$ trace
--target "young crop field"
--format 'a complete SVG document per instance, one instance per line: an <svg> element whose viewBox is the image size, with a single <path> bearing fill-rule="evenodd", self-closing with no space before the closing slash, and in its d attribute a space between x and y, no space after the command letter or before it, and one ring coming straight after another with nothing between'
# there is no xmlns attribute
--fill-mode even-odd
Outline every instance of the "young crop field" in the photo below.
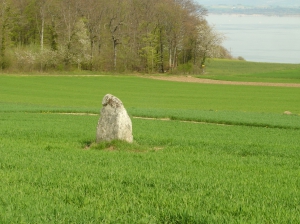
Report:
<svg viewBox="0 0 300 224"><path fill-rule="evenodd" d="M251 62L241 61L213 59L207 65L206 74L197 76L201 78L206 78L219 80L236 81L261 82L284 83L300 83L300 64L288 64L266 63Z"/></svg>
<svg viewBox="0 0 300 224"><path fill-rule="evenodd" d="M300 88L253 86L235 86L169 82L129 76L95 76L91 77L75 76L18 76L0 75L0 223L265 223L300 223L300 115ZM122 100L133 122L134 143L130 144L118 141L95 145L96 129L102 98L107 93L114 94ZM282 114L285 111L291 111L291 115Z"/></svg>

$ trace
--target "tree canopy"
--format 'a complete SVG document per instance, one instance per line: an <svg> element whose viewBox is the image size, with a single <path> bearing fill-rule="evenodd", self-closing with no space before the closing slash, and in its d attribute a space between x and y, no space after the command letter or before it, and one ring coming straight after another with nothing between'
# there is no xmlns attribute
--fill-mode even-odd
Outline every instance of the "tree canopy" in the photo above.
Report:
<svg viewBox="0 0 300 224"><path fill-rule="evenodd" d="M73 68L104 71L124 71L157 72L173 71L189 64L195 68L201 67L207 57L221 57L225 51L221 48L222 36L206 23L205 17L207 13L206 9L192 0L117 0L111 1L101 0L1 0L0 7L0 69L31 70L68 69Z"/></svg>

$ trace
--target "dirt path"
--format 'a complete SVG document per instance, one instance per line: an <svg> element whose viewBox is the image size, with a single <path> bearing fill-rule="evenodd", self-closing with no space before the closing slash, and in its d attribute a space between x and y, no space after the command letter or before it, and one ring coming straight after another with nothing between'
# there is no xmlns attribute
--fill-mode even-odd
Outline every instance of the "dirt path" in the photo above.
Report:
<svg viewBox="0 0 300 224"><path fill-rule="evenodd" d="M205 79L197 78L190 76L148 76L144 78L150 78L155 79L168 81L185 82L197 83L212 84L234 85L239 85L258 86L267 86L286 87L293 87L300 88L300 84L290 83L274 83L254 82L249 82L229 81L217 80Z"/></svg>
<svg viewBox="0 0 300 224"><path fill-rule="evenodd" d="M213 122L196 121L186 120L173 120L176 121L186 123L203 124L221 125L222 126L233 126L232 124L228 124ZM73 112L69 113L71 112L66 113L62 112L48 112L51 114L69 115L80 116L100 116L99 114L91 113L81 113ZM133 116L131 117L135 119L152 120L167 121L171 121L171 119L169 118L159 118L147 117Z"/></svg>
<svg viewBox="0 0 300 224"><path fill-rule="evenodd" d="M182 82L198 83L207 84L211 84L232 85L237 85L258 86L265 86L286 87L291 87L300 88L300 83L278 83L258 82L250 82L230 81L218 80L206 79L198 78L190 76L181 76L183 75L177 76L145 76L137 75L138 77L154 79L161 80L169 81ZM107 76L105 75L56 75L50 74L52 75L47 75L41 74L43 75L17 75L20 76L52 76L79 77L98 77Z"/></svg>

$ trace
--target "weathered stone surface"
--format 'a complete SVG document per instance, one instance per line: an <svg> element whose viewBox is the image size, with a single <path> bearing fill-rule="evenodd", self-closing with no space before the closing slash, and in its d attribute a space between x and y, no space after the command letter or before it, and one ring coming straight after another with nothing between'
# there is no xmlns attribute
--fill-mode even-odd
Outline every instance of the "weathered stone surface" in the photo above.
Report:
<svg viewBox="0 0 300 224"><path fill-rule="evenodd" d="M130 118L120 99L110 94L104 96L102 102L103 108L101 109L100 116L97 127L97 131L96 142L98 143L102 141L109 141L117 139L118 140L123 140L129 142L133 142L132 129L132 123Z"/></svg>

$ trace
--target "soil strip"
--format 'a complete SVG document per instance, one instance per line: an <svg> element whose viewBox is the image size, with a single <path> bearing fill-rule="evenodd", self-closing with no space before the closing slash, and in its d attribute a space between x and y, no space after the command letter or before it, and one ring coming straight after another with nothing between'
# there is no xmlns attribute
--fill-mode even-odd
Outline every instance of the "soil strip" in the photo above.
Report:
<svg viewBox="0 0 300 224"><path fill-rule="evenodd" d="M167 81L184 82L194 83L211 84L231 85L238 85L257 86L265 86L284 87L293 87L300 88L300 84L296 83L278 83L258 82L250 82L230 81L218 80L206 79L198 78L190 76L141 76L141 77L154 79Z"/></svg>

